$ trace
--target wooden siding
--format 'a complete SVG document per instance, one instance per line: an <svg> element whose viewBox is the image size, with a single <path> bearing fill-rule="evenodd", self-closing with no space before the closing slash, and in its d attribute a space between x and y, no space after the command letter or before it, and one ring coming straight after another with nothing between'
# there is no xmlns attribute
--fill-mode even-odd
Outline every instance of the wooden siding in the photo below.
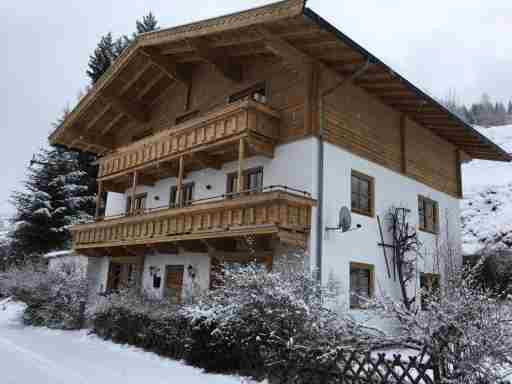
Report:
<svg viewBox="0 0 512 384"><path fill-rule="evenodd" d="M267 105L281 115L281 140L287 141L304 136L304 101L306 92L304 82L305 74L291 68L277 58L262 57L251 60L243 65L243 81L239 83L234 83L222 76L211 66L207 64L197 64L193 67L191 81L189 98L187 87L181 83L176 82L170 87L150 106L151 112L151 119L146 123L133 123L116 133L114 146L119 147L131 143L132 137L143 132L150 131L156 133L165 130L178 128L175 124L176 118L188 112L196 111L200 114L225 106L229 96L253 85L261 82L265 82L267 94Z"/></svg>
<svg viewBox="0 0 512 384"><path fill-rule="evenodd" d="M305 246L311 220L311 207L314 203L312 199L285 192L265 192L228 200L197 204L185 208L167 209L141 215L103 221L98 223L74 226L72 229L75 249L121 246L156 243L260 234L283 234L282 241L298 242Z"/></svg>
<svg viewBox="0 0 512 384"><path fill-rule="evenodd" d="M324 133L326 141L336 145L366 159L413 178L435 189L449 194L456 197L460 197L460 188L457 173L461 163L457 160L456 147L437 136L431 131L386 105L360 88L350 84L346 84L326 98L324 105ZM332 81L328 74L324 73L321 89L328 87Z"/></svg>

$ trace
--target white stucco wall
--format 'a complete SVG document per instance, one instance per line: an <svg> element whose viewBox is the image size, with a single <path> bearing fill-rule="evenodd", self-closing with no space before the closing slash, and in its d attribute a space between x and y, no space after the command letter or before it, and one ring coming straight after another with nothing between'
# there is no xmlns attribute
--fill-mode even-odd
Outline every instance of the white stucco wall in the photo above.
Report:
<svg viewBox="0 0 512 384"><path fill-rule="evenodd" d="M380 216L384 232L386 232L385 216L390 207L398 206L410 209L409 222L418 228L418 195L426 196L438 202L440 219L440 232L439 236L417 230L423 245L423 258L418 261L418 271L432 272L432 257L437 243L442 243L446 241L447 225L450 239L456 247L460 247L459 208L459 200L445 193L437 191L419 182L352 154L336 146L326 143L325 148L324 222L324 226L336 226L338 222L338 213L341 206L351 207L351 171L355 170L374 178L375 194L375 217L369 217L352 213L353 228L359 223L363 228L345 233L337 232L324 232L322 274L324 283L333 278L341 284L342 291L348 294L349 286L350 262L359 262L375 265L375 293L387 294L400 299L399 284L388 277L382 248L377 244L381 242L376 215ZM348 306L348 295L340 298L340 305ZM317 228L312 227L313 237ZM389 235L385 234L385 239L389 241ZM388 249L388 261L391 254Z"/></svg>
<svg viewBox="0 0 512 384"><path fill-rule="evenodd" d="M183 288L189 284L190 277L188 274L188 267L191 265L196 272L195 282L198 286L198 290L202 291L207 290L209 286L210 260L209 255L202 253L193 253L180 251L178 254L158 254L145 256L142 284L143 288L147 294L162 298L164 294L164 288L166 284L165 277L166 265L184 265L184 275ZM153 277L151 271L160 273L161 279L161 283L158 289L153 289ZM184 300L185 288L182 293L182 297Z"/></svg>

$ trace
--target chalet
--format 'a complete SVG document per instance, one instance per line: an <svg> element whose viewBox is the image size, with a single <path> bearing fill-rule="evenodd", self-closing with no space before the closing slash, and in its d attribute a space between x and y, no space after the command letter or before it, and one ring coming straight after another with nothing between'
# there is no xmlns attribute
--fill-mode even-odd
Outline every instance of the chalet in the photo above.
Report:
<svg viewBox="0 0 512 384"><path fill-rule="evenodd" d="M243 263L253 259L271 269L286 264L315 270L323 283L335 278L341 285L341 295L347 298L349 292L371 295L379 288L395 296L400 291L396 281L389 275L381 244L388 234L383 220L391 206L407 208L426 250L418 268L423 274L417 284L432 280L435 275L434 248L442 241L459 245L459 201L461 197L461 162L476 158L510 162L509 155L306 6L304 0L286 0L250 10L139 35L50 136L51 143L97 154L99 166L96 222L72 227L75 252L88 257L89 275L94 273L97 291L119 288L131 281L139 281L146 291L179 302L186 299L186 287L207 290L220 263ZM340 208L351 210L352 228L338 232ZM346 305L357 306L357 301L345 300Z"/></svg>

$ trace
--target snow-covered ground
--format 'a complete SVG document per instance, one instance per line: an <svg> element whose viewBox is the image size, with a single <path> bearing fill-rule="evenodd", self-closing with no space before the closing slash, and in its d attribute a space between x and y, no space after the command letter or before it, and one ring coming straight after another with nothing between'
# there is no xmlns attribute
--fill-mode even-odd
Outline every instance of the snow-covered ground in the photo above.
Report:
<svg viewBox="0 0 512 384"><path fill-rule="evenodd" d="M461 205L463 250L465 254L473 254L485 249L494 250L512 250L512 163L487 161L483 160L474 160L462 166L462 174L464 197ZM487 128L478 128L479 131L506 150L512 153L512 125Z"/></svg>
<svg viewBox="0 0 512 384"><path fill-rule="evenodd" d="M20 323L20 316L23 309L23 304L0 301L0 384L26 384L30 383L47 384L137 384L144 383L161 384L176 383L199 384L231 384L252 382L242 378L228 376L207 374L196 368L131 347L114 344L100 339L83 331L56 331L43 328L25 327Z"/></svg>

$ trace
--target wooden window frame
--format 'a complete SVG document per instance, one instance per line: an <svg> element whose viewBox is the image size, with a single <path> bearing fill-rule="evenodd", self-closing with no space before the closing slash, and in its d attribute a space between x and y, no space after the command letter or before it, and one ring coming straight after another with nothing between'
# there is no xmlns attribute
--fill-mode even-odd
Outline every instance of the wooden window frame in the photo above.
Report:
<svg viewBox="0 0 512 384"><path fill-rule="evenodd" d="M351 188L350 197L350 201L351 211L358 214L370 217L374 217L375 209L375 181L374 177L368 175L352 169L351 173L350 184ZM368 185L369 190L368 197L369 201L368 202L368 211L353 207L352 202L353 195L352 186L352 179L354 177L368 182L369 186Z"/></svg>
<svg viewBox="0 0 512 384"><path fill-rule="evenodd" d="M350 262L349 265L349 305L350 309L366 309L359 305L352 305L351 301L352 289L350 282L350 274L353 269L361 269L369 271L369 285L368 283L369 290L369 294L368 298L370 299L374 297L375 291L375 265L366 263L358 262Z"/></svg>
<svg viewBox="0 0 512 384"><path fill-rule="evenodd" d="M171 208L175 208L184 207L192 205L192 201L194 200L195 182L188 182L182 184L182 194L181 192L182 201L177 203L174 201L172 201L173 193L177 194L177 185L171 186L170 190L169 199L169 207ZM185 189L186 189L191 187L192 191L192 197L190 200L186 201L184 200L185 196Z"/></svg>
<svg viewBox="0 0 512 384"><path fill-rule="evenodd" d="M227 103L233 103L240 100L247 98L267 105L269 99L267 83L264 81L261 82L259 82L232 94L227 97ZM260 93L261 90L263 90L263 96L267 99L263 102L255 99L253 94Z"/></svg>
<svg viewBox="0 0 512 384"><path fill-rule="evenodd" d="M244 189L245 193L257 193L262 191L264 184L263 180L264 180L264 166L258 166L256 167L250 168L243 171L244 185ZM248 187L249 175L255 173L261 173L261 187L253 191L247 191ZM238 191L230 190L233 185L233 179L238 178L238 172L231 172L226 175L226 194L230 197L236 195Z"/></svg>
<svg viewBox="0 0 512 384"><path fill-rule="evenodd" d="M439 231L439 206L438 202L434 200L422 195L418 195L418 226L419 230L425 232L438 235ZM434 218L433 228L428 228L426 225L426 214L425 203L432 204L433 208L433 212ZM423 210L423 216L421 213L422 208ZM422 207L423 203L423 209Z"/></svg>

